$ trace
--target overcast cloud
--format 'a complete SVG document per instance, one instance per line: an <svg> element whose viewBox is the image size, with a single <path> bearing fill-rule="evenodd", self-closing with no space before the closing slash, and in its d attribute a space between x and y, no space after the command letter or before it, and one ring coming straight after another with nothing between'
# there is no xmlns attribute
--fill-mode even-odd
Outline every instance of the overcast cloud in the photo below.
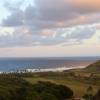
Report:
<svg viewBox="0 0 100 100"><path fill-rule="evenodd" d="M2 47L9 46L27 46L46 45L54 45L65 44L70 45L74 45L78 44L83 43L84 40L89 39L96 33L97 27L98 25L99 27L100 19L100 1L98 0L33 0L35 1L31 0L29 2L29 4L27 0L18 0L18 2L14 2L14 0L10 0L13 1L10 3L6 2L9 0L5 0L7 1L3 3L4 4L4 8L10 13L4 18L3 19L1 25L0 36L0 46L4 46ZM11 29L14 31L9 31L9 29ZM5 35L4 34L6 33L5 32L9 34Z"/></svg>

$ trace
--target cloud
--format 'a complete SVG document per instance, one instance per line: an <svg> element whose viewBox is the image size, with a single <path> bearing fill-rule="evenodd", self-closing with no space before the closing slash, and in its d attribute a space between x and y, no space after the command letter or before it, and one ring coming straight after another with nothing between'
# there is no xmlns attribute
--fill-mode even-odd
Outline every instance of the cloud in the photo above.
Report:
<svg viewBox="0 0 100 100"><path fill-rule="evenodd" d="M87 26L78 26L69 28L65 28L56 30L43 30L39 32L41 33L33 34L29 32L31 32L28 28L24 26L19 28L19 27L13 30L12 32L10 31L12 33L9 33L9 26L8 28L8 32L5 30L0 32L1 33L0 38L0 47L4 47L9 46L11 47L16 46L31 46L46 45L59 45L59 44L63 46L68 45L74 45L78 44L77 45L81 43L86 39L88 39L92 37L95 33L95 31L96 31L94 26L89 25ZM7 34L6 35L3 33L7 32Z"/></svg>
<svg viewBox="0 0 100 100"><path fill-rule="evenodd" d="M3 3L4 7L5 7L9 10L13 12L14 11L20 8L21 6L21 4L22 6L24 2L20 0L14 1L16 0L10 0L10 2L7 0L5 0L4 5ZM26 0L24 0L24 1L25 1Z"/></svg>
<svg viewBox="0 0 100 100"><path fill-rule="evenodd" d="M81 12L79 13L89 13L96 12L100 12L100 1L98 0L70 0L70 3L74 6L72 7L76 9L77 10ZM65 0L67 1L69 0Z"/></svg>
<svg viewBox="0 0 100 100"><path fill-rule="evenodd" d="M93 24L100 22L100 1L98 0L54 0L34 0L34 3L36 4L31 3L27 5L23 6L25 4L21 2L19 6L16 9L16 5L15 8L12 4L8 4L7 8L10 12L10 15L5 18L2 22L2 27L6 27L13 28L14 30L13 35L12 37L6 36L0 37L0 41L1 41L0 45L7 45L7 43L11 45L12 46L16 45L20 46L25 45L29 46L40 45L52 45L65 44L70 45L75 43L76 44L82 43L85 39L89 39L90 38L95 34L97 26ZM15 2L14 6L16 4ZM20 1L22 0L18 0ZM25 1L27 0L23 0Z"/></svg>
<svg viewBox="0 0 100 100"><path fill-rule="evenodd" d="M23 24L23 17L22 13L24 13L20 10L18 10L12 13L12 14L7 17L7 19L4 19L3 22L3 26L9 26L9 27L13 25L13 28L15 26L19 26Z"/></svg>
<svg viewBox="0 0 100 100"><path fill-rule="evenodd" d="M18 23L23 25L24 24L29 24L34 26L36 25L38 27L42 27L42 24L45 27L61 27L61 25L61 24L58 23L62 23L62 25L66 27L81 24L88 24L92 22L98 22L98 19L100 22L99 16L100 18L100 1L96 0L78 0L46 0L34 0L35 4L35 6L31 5L27 6L26 7L23 13L21 10L23 10L20 7L14 10L13 11L9 17L3 21L4 24L2 25L9 26L13 26L14 21L18 22ZM11 4L10 7L10 8L14 9L14 7L11 7ZM21 17L23 16L23 18L21 19L18 18ZM38 26L39 24L40 22L40 26ZM96 16L97 19L95 19ZM24 21L24 23L21 22ZM16 25L18 25L17 22ZM95 14L95 17L94 16ZM17 20L14 20L15 19Z"/></svg>
<svg viewBox="0 0 100 100"><path fill-rule="evenodd" d="M43 20L59 21L66 21L78 18L81 16L85 16L84 17L88 15L86 14L90 14L99 13L100 11L100 1L98 0L91 0L93 1L89 0L88 1L86 0L58 0L60 1L56 0L35 0L35 2L37 9L40 14L39 18L40 17Z"/></svg>

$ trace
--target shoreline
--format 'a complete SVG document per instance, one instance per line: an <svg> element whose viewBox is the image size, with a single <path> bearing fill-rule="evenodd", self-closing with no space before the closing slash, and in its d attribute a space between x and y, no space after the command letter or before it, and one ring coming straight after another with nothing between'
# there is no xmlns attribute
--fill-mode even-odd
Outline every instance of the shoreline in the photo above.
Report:
<svg viewBox="0 0 100 100"><path fill-rule="evenodd" d="M38 69L40 68L36 69L27 69L23 70L11 71L8 72L0 71L0 74L6 73L4 74L15 73L33 73L46 72L62 72L67 70L76 69L82 69L87 67L85 66L77 66L75 67L62 67L54 68L50 68Z"/></svg>

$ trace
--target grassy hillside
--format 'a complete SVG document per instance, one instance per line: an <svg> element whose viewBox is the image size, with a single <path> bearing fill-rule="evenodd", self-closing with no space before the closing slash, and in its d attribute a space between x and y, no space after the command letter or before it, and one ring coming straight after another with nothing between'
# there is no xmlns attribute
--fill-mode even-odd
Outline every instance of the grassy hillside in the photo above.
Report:
<svg viewBox="0 0 100 100"><path fill-rule="evenodd" d="M74 91L74 95L78 97L80 97L84 95L85 94L88 87L91 86L93 87L93 91L94 95L96 92L100 87L100 78L96 78L96 75L94 79L94 77L90 77L90 75L88 76L80 75L80 72L74 72L76 73L70 72L65 72L57 73L53 73L49 72L51 73L40 73L40 74L38 73L33 76L28 77L24 77L25 80L33 84L37 83L39 81L49 81L57 84L61 84L69 87ZM83 74L88 74L86 73L85 73Z"/></svg>
<svg viewBox="0 0 100 100"><path fill-rule="evenodd" d="M72 70L68 71L60 72L51 72L37 73L13 74L0 74L0 100L51 100L52 97L52 100L62 100L68 97L66 96L68 95L71 97L73 95L76 97L81 97L85 95L89 89L92 90L92 95L95 95L100 88L100 61L98 61L88 66L87 68L83 69ZM91 86L92 88L92 89L90 88ZM70 96L69 94L70 92ZM96 100L99 100L100 98L99 99ZM99 95L99 92L98 93Z"/></svg>
<svg viewBox="0 0 100 100"><path fill-rule="evenodd" d="M1 74L0 77L0 100L64 100L72 97L73 95L73 91L69 88L63 85L59 85L49 82L42 82L43 80L36 83L37 84L32 84L24 80L22 80L24 79L18 76L20 75L16 74Z"/></svg>
<svg viewBox="0 0 100 100"><path fill-rule="evenodd" d="M74 91L74 95L80 97L81 95L82 97L84 93L85 94L88 87L91 86L93 87L93 91L94 95L96 92L100 87L100 71L99 69L100 61L98 61L88 66L87 68L83 69L79 69L67 71L61 72L62 73L57 72L53 73L54 72L40 73L36 73L33 75L31 75L27 77L23 77L25 80L33 84L40 80L41 82L41 80L45 81L49 81L53 82L57 84L61 84L65 85L69 87Z"/></svg>
<svg viewBox="0 0 100 100"><path fill-rule="evenodd" d="M100 60L94 63L89 65L85 70L91 72L100 72Z"/></svg>

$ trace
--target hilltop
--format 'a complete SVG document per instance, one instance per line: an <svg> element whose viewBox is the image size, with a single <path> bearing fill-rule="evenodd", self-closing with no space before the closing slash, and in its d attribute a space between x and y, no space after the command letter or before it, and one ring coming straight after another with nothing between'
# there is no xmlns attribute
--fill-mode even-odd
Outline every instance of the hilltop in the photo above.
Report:
<svg viewBox="0 0 100 100"><path fill-rule="evenodd" d="M100 72L100 59L99 61L95 61L97 62L91 64L84 69L85 70L91 72Z"/></svg>

